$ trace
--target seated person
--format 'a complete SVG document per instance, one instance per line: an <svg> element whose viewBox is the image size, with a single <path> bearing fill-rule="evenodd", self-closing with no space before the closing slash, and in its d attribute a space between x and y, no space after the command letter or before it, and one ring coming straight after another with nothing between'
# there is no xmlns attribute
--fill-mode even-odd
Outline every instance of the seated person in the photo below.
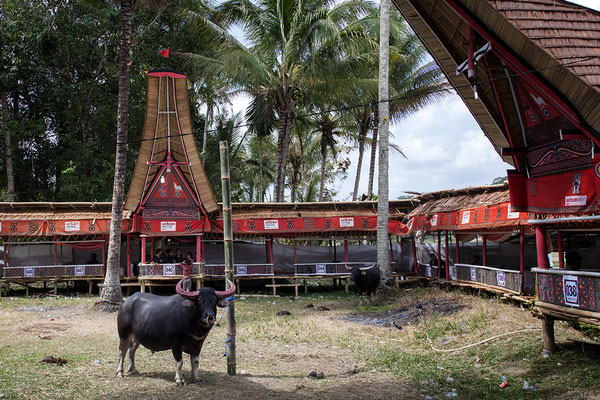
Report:
<svg viewBox="0 0 600 400"><path fill-rule="evenodd" d="M98 260L97 259L97 255L96 253L92 253L90 256L90 258L87 262L86 264L99 264Z"/></svg>
<svg viewBox="0 0 600 400"><path fill-rule="evenodd" d="M155 252L153 260L152 258L152 263L156 263L156 264L165 262L165 258L160 249L158 249Z"/></svg>
<svg viewBox="0 0 600 400"><path fill-rule="evenodd" d="M175 255L174 262L180 263L184 261L184 257L180 248L177 248L175 252Z"/></svg>
<svg viewBox="0 0 600 400"><path fill-rule="evenodd" d="M181 263L180 264L182 268L182 273L183 277L182 288L187 291L191 291L192 289L192 282L191 278L192 270L193 266L191 258L187 258Z"/></svg>
<svg viewBox="0 0 600 400"><path fill-rule="evenodd" d="M175 262L175 258L172 249L167 249L166 253L165 262L166 263L173 263Z"/></svg>
<svg viewBox="0 0 600 400"><path fill-rule="evenodd" d="M581 256L577 251L573 250L568 250L565 255L565 269L568 270L573 270L575 271L580 269L581 267Z"/></svg>

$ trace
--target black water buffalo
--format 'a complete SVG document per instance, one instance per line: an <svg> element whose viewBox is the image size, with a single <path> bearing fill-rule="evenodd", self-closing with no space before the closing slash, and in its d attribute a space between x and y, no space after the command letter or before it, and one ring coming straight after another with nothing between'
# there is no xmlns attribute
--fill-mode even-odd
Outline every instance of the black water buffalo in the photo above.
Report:
<svg viewBox="0 0 600 400"><path fill-rule="evenodd" d="M124 303L118 313L117 322L120 341L120 356L117 372L117 376L124 376L124 362L125 354L129 349L129 363L128 374L137 374L134 361L135 353L140 344L154 352L166 350L171 350L176 363L175 381L179 386L185 383L182 371L183 362L182 351L190 355L192 374L192 383L201 382L198 376L199 356L203 343L215 321L217 305L221 307L226 306L225 299L235 293L235 285L230 282L230 289L225 291L216 291L211 288L203 288L199 291L191 292L183 290L181 280L176 287L177 294L169 297L155 295L147 293L136 293Z"/></svg>
<svg viewBox="0 0 600 400"><path fill-rule="evenodd" d="M375 264L363 267L355 266L351 269L352 280L355 282L355 288L360 296L360 306L362 306L364 293L366 292L367 296L367 303L371 303L371 294L373 294L373 299L375 302L377 288L380 282L380 268Z"/></svg>

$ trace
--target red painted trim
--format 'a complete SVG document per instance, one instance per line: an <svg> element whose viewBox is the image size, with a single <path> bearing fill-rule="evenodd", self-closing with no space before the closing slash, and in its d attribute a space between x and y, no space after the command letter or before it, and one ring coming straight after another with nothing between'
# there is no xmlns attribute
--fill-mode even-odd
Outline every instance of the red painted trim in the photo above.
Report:
<svg viewBox="0 0 600 400"><path fill-rule="evenodd" d="M578 128L597 144L600 145L600 141L592 134L582 127L576 113L551 89L531 72L526 72L530 70L514 56L500 43L481 26L475 20L470 14L453 0L445 0L448 5L456 12L485 39L491 42L492 46L492 52L518 72L523 78L528 80L559 107L559 112L574 124Z"/></svg>
<svg viewBox="0 0 600 400"><path fill-rule="evenodd" d="M506 118L500 99L495 82L495 80L493 80L493 76L489 68L489 65L487 59L487 55L484 55L484 59L486 66L487 73L491 83L496 100L503 122L505 129L505 135L507 138L511 148L514 147L512 139ZM518 163L513 155L513 160L515 165L518 169Z"/></svg>
<svg viewBox="0 0 600 400"><path fill-rule="evenodd" d="M180 179L185 185L189 192L192 196L193 200L196 202L197 206L201 208L206 216L206 211L199 200L194 192L190 187L185 178L181 172L178 166L173 166L173 168L177 173Z"/></svg>
<svg viewBox="0 0 600 400"><path fill-rule="evenodd" d="M141 237L141 263L146 263L146 237Z"/></svg>
<svg viewBox="0 0 600 400"><path fill-rule="evenodd" d="M180 138L184 152L185 158L187 160L187 164L192 182L195 190L195 192L190 190L190 192L194 193L194 199L206 217L207 213L208 214L199 197L199 193L197 185L195 181L188 154L187 150L183 136L180 136ZM178 110L177 99L177 95L175 83L173 79L173 90L174 102L176 117L177 124L180 135L184 134L183 133L181 127L180 119Z"/></svg>
<svg viewBox="0 0 600 400"><path fill-rule="evenodd" d="M151 76L162 77L181 78L186 78L186 75L181 74L173 72L148 72L147 75Z"/></svg>
<svg viewBox="0 0 600 400"><path fill-rule="evenodd" d="M538 268L543 269L549 269L549 264L547 254L546 229L545 225L540 224L535 226L536 239L536 243L537 259Z"/></svg>
<svg viewBox="0 0 600 400"><path fill-rule="evenodd" d="M166 168L166 165L163 165L159 172L154 179L154 180L151 185L143 199L140 205L142 207L144 206L150 195L154 189L161 176L163 176L163 172Z"/></svg>

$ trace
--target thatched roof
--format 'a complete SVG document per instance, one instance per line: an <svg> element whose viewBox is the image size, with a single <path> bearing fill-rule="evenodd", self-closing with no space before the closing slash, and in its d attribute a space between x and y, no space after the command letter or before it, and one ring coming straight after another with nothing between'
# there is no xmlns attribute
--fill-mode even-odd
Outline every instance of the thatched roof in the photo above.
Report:
<svg viewBox="0 0 600 400"><path fill-rule="evenodd" d="M415 198L415 200L423 202L408 214L408 217L423 215L431 215L442 212L450 212L490 205L505 203L510 201L508 184L495 185L474 187L461 189L440 191L424 194Z"/></svg>
<svg viewBox="0 0 600 400"><path fill-rule="evenodd" d="M562 126L553 123L539 132L534 145L550 143L560 140L558 129L577 129L598 143L600 139L600 44L600 13L563 0L392 0L423 42L469 109L499 154L503 148L521 149L533 145L533 140L525 141L522 124L525 116L513 93L518 90L515 86L521 82L525 91L530 88L560 114ZM493 48L475 66L476 76L470 80L465 73L456 74L457 66L468 58L467 26L473 26L475 49L482 47L489 40ZM505 154L502 159L524 172L527 159L517 156L509 156ZM470 85L477 81L478 99Z"/></svg>
<svg viewBox="0 0 600 400"><path fill-rule="evenodd" d="M218 210L218 205L203 167L193 134L186 77L169 71L149 71L148 76L146 113L145 125L137 161L124 208L129 211L136 211L141 202L143 197L149 190L154 178L159 171L161 166L157 165L148 165L148 161L161 162L165 160L169 148L175 162L190 162L190 167L182 166L180 170L189 184L198 195L207 212L211 213ZM167 115L167 104L172 113ZM157 76L166 73L167 75Z"/></svg>
<svg viewBox="0 0 600 400"><path fill-rule="evenodd" d="M37 220L66 220L111 219L111 213L112 203L108 202L76 202L72 203L54 202L31 202L27 203L15 202L0 202L0 221ZM123 219L130 217L130 212L123 211Z"/></svg>
<svg viewBox="0 0 600 400"><path fill-rule="evenodd" d="M357 201L355 202L317 202L295 203L233 203L232 207L233 219L266 218L323 217L356 216L370 216L377 215L377 201ZM389 204L389 219L398 219L403 217L419 203L410 200L391 200Z"/></svg>

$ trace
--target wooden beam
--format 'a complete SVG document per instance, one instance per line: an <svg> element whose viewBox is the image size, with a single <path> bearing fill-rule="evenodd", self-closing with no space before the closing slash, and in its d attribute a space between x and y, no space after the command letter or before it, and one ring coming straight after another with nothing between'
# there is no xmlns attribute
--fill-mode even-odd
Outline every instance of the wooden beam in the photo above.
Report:
<svg viewBox="0 0 600 400"><path fill-rule="evenodd" d="M526 157L527 155L527 150L524 148L501 148L500 150L500 154L502 157L507 156L522 157Z"/></svg>

